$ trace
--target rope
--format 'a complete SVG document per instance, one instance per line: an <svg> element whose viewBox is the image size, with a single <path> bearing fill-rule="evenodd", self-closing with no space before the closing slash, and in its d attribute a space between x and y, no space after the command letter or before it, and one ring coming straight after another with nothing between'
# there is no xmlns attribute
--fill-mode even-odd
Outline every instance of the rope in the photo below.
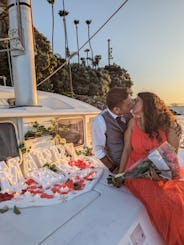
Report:
<svg viewBox="0 0 184 245"><path fill-rule="evenodd" d="M70 59L71 59L76 55L77 55L82 48L89 42L90 42L90 40L96 36L99 31L101 31L102 28L111 20L113 16L117 14L120 10L128 1L129 0L125 0L115 12L106 20L88 40L78 49L79 50L73 53L68 57L67 58L65 62L52 73L42 81L41 82L37 84L37 87L44 83L46 81L54 75L68 63Z"/></svg>

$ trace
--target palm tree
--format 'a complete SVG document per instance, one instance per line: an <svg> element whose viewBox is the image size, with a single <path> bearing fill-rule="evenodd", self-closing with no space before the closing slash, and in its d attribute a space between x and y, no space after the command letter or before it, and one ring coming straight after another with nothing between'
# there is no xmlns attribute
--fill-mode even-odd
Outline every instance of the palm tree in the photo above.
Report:
<svg viewBox="0 0 184 245"><path fill-rule="evenodd" d="M54 52L54 8L55 0L47 0L48 3L51 4L52 10L52 52Z"/></svg>
<svg viewBox="0 0 184 245"><path fill-rule="evenodd" d="M78 65L79 63L80 58L79 53L79 45L78 32L78 28L79 20L74 20L74 23L76 27L76 35L77 43L78 57Z"/></svg>
<svg viewBox="0 0 184 245"><path fill-rule="evenodd" d="M86 55L87 65L88 67L88 62L89 58L88 54L90 50L89 49L85 49L84 52L86 52Z"/></svg>
<svg viewBox="0 0 184 245"><path fill-rule="evenodd" d="M89 40L90 51L91 50L91 59L92 59L92 61L93 61L93 50L92 50L91 41L90 41L90 24L91 24L92 20L86 20L85 22L86 22L87 26L88 26L88 40ZM92 63L93 63L93 62Z"/></svg>
<svg viewBox="0 0 184 245"><path fill-rule="evenodd" d="M65 17L70 13L65 10L59 10L58 14L59 14L60 17L63 17L64 30L65 36L65 57L66 59L69 55L68 40L67 31L66 22L66 18Z"/></svg>
<svg viewBox="0 0 184 245"><path fill-rule="evenodd" d="M86 64L85 61L87 60L83 57L80 58L80 59L83 66L87 65Z"/></svg>
<svg viewBox="0 0 184 245"><path fill-rule="evenodd" d="M59 10L58 15L59 13L59 16L63 18L64 29L65 37L65 59L70 56L70 53L68 45L68 39L67 32L66 19L65 17L70 13L65 10L64 0L63 1L63 10ZM69 76L70 87L72 98L74 93L73 90L72 74L71 71L70 60L68 60Z"/></svg>
<svg viewBox="0 0 184 245"><path fill-rule="evenodd" d="M101 59L101 55L95 55L93 63L96 69L96 67L99 67L99 63Z"/></svg>

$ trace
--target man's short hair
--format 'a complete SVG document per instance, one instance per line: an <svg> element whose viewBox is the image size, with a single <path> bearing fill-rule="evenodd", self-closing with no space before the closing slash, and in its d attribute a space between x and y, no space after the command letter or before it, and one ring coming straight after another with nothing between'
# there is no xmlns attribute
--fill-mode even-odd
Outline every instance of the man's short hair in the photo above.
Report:
<svg viewBox="0 0 184 245"><path fill-rule="evenodd" d="M114 107L119 106L123 103L124 100L128 98L129 92L127 88L117 87L113 87L115 88L110 89L108 93L107 94L106 99L106 103L109 109L112 110L113 110Z"/></svg>

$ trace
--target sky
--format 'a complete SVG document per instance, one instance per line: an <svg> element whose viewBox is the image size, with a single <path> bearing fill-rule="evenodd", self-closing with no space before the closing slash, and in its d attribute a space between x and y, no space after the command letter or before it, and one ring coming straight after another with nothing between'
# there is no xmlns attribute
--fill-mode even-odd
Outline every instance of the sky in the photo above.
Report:
<svg viewBox="0 0 184 245"><path fill-rule="evenodd" d="M101 55L102 59L100 62L100 66L108 65L108 44L107 40L110 39L110 44L112 48L112 57L111 64L115 63L126 69L134 83L133 88L134 96L141 91L150 91L156 93L167 103L184 103L184 8L184 0L129 0L124 6L91 41L94 55ZM91 35L103 24L124 1L116 0L65 0L65 8L69 13L66 19L69 47L71 53L77 50L76 34L75 30L74 19L78 19L80 22L78 26L79 40L79 47L87 41L88 33L87 25L84 21L91 19L90 31ZM52 24L51 5L45 0L32 0L33 25L51 41L52 37ZM55 0L54 12L55 18L54 45L54 52L64 57L64 31L62 18L58 15L58 11L63 9L62 0ZM80 53L80 57L86 57L85 49L90 47L88 43ZM77 55L70 61L77 62Z"/></svg>

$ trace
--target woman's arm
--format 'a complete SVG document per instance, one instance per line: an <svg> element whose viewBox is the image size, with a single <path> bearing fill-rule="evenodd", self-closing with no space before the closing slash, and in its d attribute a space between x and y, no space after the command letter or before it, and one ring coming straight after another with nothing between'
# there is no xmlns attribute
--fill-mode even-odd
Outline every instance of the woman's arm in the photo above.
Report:
<svg viewBox="0 0 184 245"><path fill-rule="evenodd" d="M123 151L121 157L120 164L119 173L123 172L129 157L130 153L132 149L131 142L132 131L134 124L134 118L133 118L129 121L128 126L128 127L124 135L124 146Z"/></svg>

